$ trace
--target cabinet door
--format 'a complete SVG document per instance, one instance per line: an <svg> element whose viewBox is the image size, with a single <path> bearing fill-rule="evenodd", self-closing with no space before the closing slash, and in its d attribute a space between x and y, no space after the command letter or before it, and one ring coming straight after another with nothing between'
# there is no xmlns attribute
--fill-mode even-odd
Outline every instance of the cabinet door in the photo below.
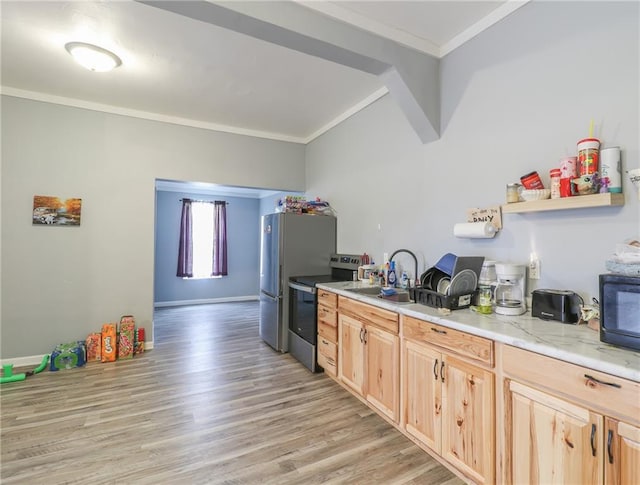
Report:
<svg viewBox="0 0 640 485"><path fill-rule="evenodd" d="M388 332L371 326L365 326L365 337L366 367L366 398L371 403L381 412L393 421L398 422L399 412L399 337Z"/></svg>
<svg viewBox="0 0 640 485"><path fill-rule="evenodd" d="M442 456L474 479L478 483L494 483L495 458L494 376L491 372L443 354L445 365L441 375L442 387Z"/></svg>
<svg viewBox="0 0 640 485"><path fill-rule="evenodd" d="M512 381L510 385L511 403L511 416L510 431L512 475L511 483L544 484L593 484L602 483L604 450L603 431L604 420L602 415L591 412L587 409L561 400L547 394Z"/></svg>
<svg viewBox="0 0 640 485"><path fill-rule="evenodd" d="M357 320L346 315L339 314L338 320L339 328L339 342L338 371L340 380L362 396L364 395L364 325Z"/></svg>
<svg viewBox="0 0 640 485"><path fill-rule="evenodd" d="M440 374L441 364L441 354L427 346L404 340L403 344L404 368L404 414L407 432L438 453L440 453L441 433L441 418L442 408Z"/></svg>
<svg viewBox="0 0 640 485"><path fill-rule="evenodd" d="M606 422L605 448L606 446L605 461L605 483L608 485L619 485L636 484L640 483L640 428L607 417Z"/></svg>

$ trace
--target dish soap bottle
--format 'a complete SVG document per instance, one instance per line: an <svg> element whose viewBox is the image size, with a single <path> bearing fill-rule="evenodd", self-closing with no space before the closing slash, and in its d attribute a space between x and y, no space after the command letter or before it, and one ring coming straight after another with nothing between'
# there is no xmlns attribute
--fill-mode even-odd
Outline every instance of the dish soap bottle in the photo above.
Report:
<svg viewBox="0 0 640 485"><path fill-rule="evenodd" d="M401 280L401 286L403 289L407 289L408 287L408 283L409 281L407 272L404 270L402 271Z"/></svg>
<svg viewBox="0 0 640 485"><path fill-rule="evenodd" d="M389 287L395 287L397 283L397 280L395 266L395 262L391 261L389 265L389 269L387 279L387 283Z"/></svg>

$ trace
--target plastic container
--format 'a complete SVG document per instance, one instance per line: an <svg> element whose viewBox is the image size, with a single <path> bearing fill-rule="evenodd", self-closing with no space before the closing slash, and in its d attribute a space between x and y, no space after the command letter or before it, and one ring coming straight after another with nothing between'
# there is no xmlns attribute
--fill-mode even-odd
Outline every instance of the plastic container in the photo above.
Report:
<svg viewBox="0 0 640 485"><path fill-rule="evenodd" d="M493 311L492 305L493 293L491 285L479 285L478 289L477 298L477 303L476 308L479 313L486 314L491 314Z"/></svg>
<svg viewBox="0 0 640 485"><path fill-rule="evenodd" d="M515 203L519 202L520 198L520 192L521 184L515 183L507 184L506 189L506 203Z"/></svg>
<svg viewBox="0 0 640 485"><path fill-rule="evenodd" d="M391 261L389 264L389 268L387 276L387 285L390 287L395 287L397 283L397 279L395 265L395 261Z"/></svg>
<svg viewBox="0 0 640 485"><path fill-rule="evenodd" d="M595 138L586 138L581 140L577 143L578 155L578 175L581 176L594 174L598 172L599 168L599 153L600 141Z"/></svg>
<svg viewBox="0 0 640 485"><path fill-rule="evenodd" d="M622 176L620 150L620 147L611 147L600 150L601 178L608 178L608 192L618 193L622 192Z"/></svg>
<svg viewBox="0 0 640 485"><path fill-rule="evenodd" d="M495 267L496 261L489 260L485 260L482 265L481 271L479 277L479 284L484 285L492 285L497 283L497 276Z"/></svg>
<svg viewBox="0 0 640 485"><path fill-rule="evenodd" d="M561 173L561 178L567 178L571 179L576 177L578 173L577 168L578 162L578 158L574 156L575 157L566 157L560 160L559 166Z"/></svg>
<svg viewBox="0 0 640 485"><path fill-rule="evenodd" d="M561 197L560 186L561 175L561 171L558 167L554 169L551 169L549 173L551 182L551 193L550 195L551 199L556 199Z"/></svg>
<svg viewBox="0 0 640 485"><path fill-rule="evenodd" d="M448 253L443 256L440 259L434 266L439 270L449 276L452 276L454 267L456 262L457 256L451 253Z"/></svg>
<svg viewBox="0 0 640 485"><path fill-rule="evenodd" d="M401 276L401 288L405 289L408 288L409 284L409 280L407 272L404 270L403 269Z"/></svg>
<svg viewBox="0 0 640 485"><path fill-rule="evenodd" d="M529 190L534 189L543 189L545 188L536 170L525 175L520 178L522 184L524 188Z"/></svg>

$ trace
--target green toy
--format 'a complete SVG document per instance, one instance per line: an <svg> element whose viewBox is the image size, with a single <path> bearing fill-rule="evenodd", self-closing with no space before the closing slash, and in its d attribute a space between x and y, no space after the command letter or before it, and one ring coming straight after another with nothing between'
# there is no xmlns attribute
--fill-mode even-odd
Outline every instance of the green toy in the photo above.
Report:
<svg viewBox="0 0 640 485"><path fill-rule="evenodd" d="M0 384L9 382L13 382L25 380L27 377L38 373L45 369L48 363L49 359L49 355L48 354L43 357L41 364L32 371L29 371L25 373L17 374L13 374L13 364L7 364L3 365L3 375L0 379Z"/></svg>

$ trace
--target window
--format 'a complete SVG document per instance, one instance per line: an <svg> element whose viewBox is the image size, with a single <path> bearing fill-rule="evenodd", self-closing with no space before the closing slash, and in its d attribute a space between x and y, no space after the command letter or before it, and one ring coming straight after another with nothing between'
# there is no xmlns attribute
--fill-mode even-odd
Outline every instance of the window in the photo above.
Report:
<svg viewBox="0 0 640 485"><path fill-rule="evenodd" d="M202 202L194 202L192 206L192 219L193 269L192 267L193 278L206 278L212 276L213 258L214 221L213 217L214 213L214 209L213 204Z"/></svg>
<svg viewBox="0 0 640 485"><path fill-rule="evenodd" d="M177 276L184 278L204 278L219 277L227 275L226 211L226 202L222 201L209 202L203 201L193 201L189 199L183 199L183 203L179 239L179 248Z"/></svg>

